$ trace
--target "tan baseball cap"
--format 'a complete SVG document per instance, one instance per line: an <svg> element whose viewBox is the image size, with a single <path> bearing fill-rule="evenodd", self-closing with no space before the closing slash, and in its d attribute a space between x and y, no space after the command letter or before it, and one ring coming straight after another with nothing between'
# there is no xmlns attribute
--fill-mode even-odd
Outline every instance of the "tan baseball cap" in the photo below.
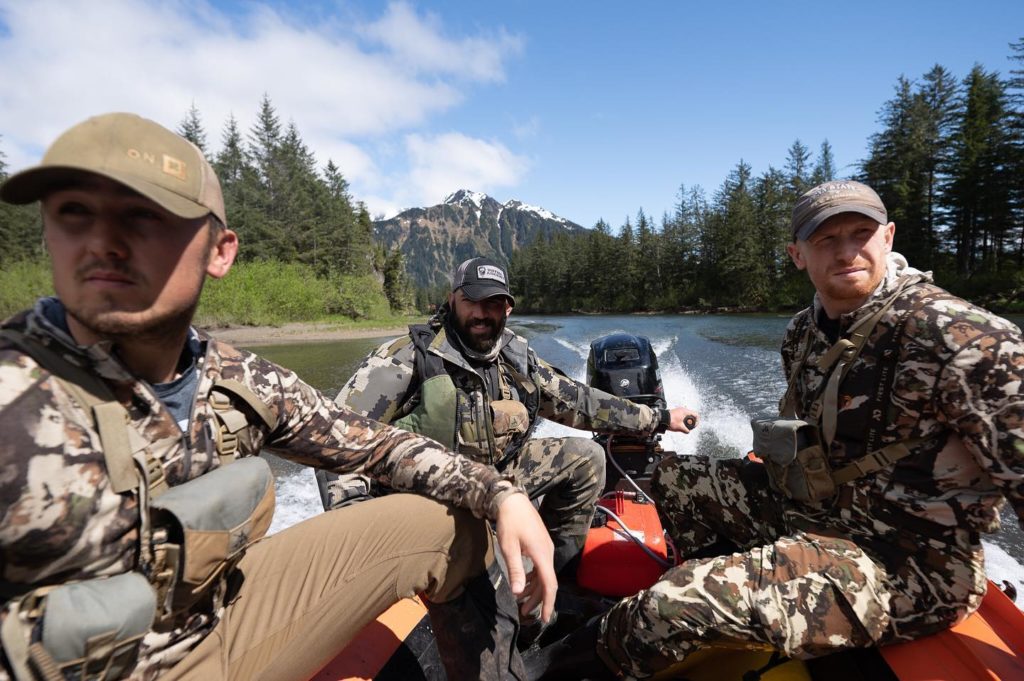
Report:
<svg viewBox="0 0 1024 681"><path fill-rule="evenodd" d="M128 187L156 203L173 214L186 219L200 218L212 213L227 226L222 192L214 170L197 147L179 135L148 119L130 113L109 113L90 118L64 132L47 150L40 164L10 176L0 187L0 199L13 204L27 204L42 198L57 184L71 173L85 171L107 177Z"/></svg>
<svg viewBox="0 0 1024 681"><path fill-rule="evenodd" d="M884 225L888 223L887 212L885 207L877 193L865 184L851 180L836 180L820 184L803 194L796 202L792 216L792 233L797 240L806 240L825 220L840 213L851 212L862 214Z"/></svg>

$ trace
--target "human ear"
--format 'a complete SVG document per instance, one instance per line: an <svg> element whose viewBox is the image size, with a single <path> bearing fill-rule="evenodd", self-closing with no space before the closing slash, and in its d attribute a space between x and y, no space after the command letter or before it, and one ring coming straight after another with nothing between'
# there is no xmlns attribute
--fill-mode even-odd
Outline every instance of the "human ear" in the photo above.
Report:
<svg viewBox="0 0 1024 681"><path fill-rule="evenodd" d="M224 277L230 269L237 255L238 245L238 237L234 231L227 229L221 229L210 245L210 257L206 270L208 275L216 279Z"/></svg>
<svg viewBox="0 0 1024 681"><path fill-rule="evenodd" d="M791 258L791 259L798 270L802 270L806 269L806 262L804 261L803 256L796 242L787 244L787 252Z"/></svg>

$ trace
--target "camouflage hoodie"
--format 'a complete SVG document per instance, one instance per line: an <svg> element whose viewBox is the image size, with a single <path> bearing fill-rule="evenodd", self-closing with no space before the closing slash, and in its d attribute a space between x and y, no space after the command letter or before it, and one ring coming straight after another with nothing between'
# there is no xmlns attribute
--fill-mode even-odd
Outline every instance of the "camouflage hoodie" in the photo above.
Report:
<svg viewBox="0 0 1024 681"><path fill-rule="evenodd" d="M799 512L811 518L827 517L856 535L882 537L901 528L919 536L949 536L955 527L968 532L976 544L978 534L999 529L999 508L1007 498L1024 524L1024 342L1019 329L1013 324L952 295L931 283L930 274L911 269L900 254L890 253L885 279L862 307L839 318L839 334L843 337L856 321L872 314L908 277L918 279L905 290L875 328L867 344L839 388L837 434L829 453L833 471L877 448L899 441L923 439L908 457L889 467L842 486L836 498L818 505L803 505ZM824 316L816 296L814 305L795 316L786 332L781 352L786 376L806 351L808 356L797 380L797 412L804 416L828 377L816 364L832 343L817 321ZM877 379L888 361L891 387ZM873 411L878 425L872 426Z"/></svg>
<svg viewBox="0 0 1024 681"><path fill-rule="evenodd" d="M104 378L130 415L132 427L146 438L171 487L189 481L217 467L213 431L215 420L207 397L215 378L236 379L254 391L274 416L272 429L253 418L238 455L255 455L263 448L299 463L339 472L364 472L397 489L420 493L470 509L476 516L494 519L499 502L516 489L491 468L451 454L431 440L378 423L334 404L289 371L256 356L200 335L204 354L188 433L183 433L147 383L136 378L111 352L108 343L82 348L44 317L44 299L33 309L3 323L39 340L72 362ZM0 532L0 582L6 597L32 587L117 574L136 568L139 517L136 495L113 493L91 415L79 407L60 384L36 362L5 341L0 341ZM145 638L141 660L133 678L143 678L182 659L211 629L219 613L191 618L186 625L167 633L151 633Z"/></svg>

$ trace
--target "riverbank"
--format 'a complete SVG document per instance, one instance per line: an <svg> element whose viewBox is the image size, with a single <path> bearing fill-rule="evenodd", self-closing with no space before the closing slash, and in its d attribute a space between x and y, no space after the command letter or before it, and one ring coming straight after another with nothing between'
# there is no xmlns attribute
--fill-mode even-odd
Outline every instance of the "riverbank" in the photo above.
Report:
<svg viewBox="0 0 1024 681"><path fill-rule="evenodd" d="M408 326L348 327L329 322L297 322L276 326L236 326L202 329L216 339L233 345L250 347L255 346L358 339L397 337L408 332Z"/></svg>

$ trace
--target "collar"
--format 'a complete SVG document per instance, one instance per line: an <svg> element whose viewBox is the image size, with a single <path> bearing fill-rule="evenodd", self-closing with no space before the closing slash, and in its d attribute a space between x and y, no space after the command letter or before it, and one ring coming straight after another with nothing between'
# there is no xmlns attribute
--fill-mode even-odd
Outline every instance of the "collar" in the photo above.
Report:
<svg viewBox="0 0 1024 681"><path fill-rule="evenodd" d="M33 334L48 344L56 343L59 347L55 349L84 367L91 367L104 378L119 382L137 380L113 353L113 343L107 339L88 346L78 345L71 335L66 318L67 312L62 302L56 297L45 297L38 300L26 321L26 332ZM194 327L190 327L186 342L179 360L179 367L188 366L199 361L203 357L204 351L202 338Z"/></svg>
<svg viewBox="0 0 1024 681"><path fill-rule="evenodd" d="M839 329L840 333L849 328L858 321L874 313L901 286L916 283L933 283L932 271L923 272L909 265L905 257L896 252L890 252L887 256L885 274L876 288L860 307L848 313L842 314L839 319ZM818 294L814 294L812 318L816 327L821 328L817 321L826 316Z"/></svg>

